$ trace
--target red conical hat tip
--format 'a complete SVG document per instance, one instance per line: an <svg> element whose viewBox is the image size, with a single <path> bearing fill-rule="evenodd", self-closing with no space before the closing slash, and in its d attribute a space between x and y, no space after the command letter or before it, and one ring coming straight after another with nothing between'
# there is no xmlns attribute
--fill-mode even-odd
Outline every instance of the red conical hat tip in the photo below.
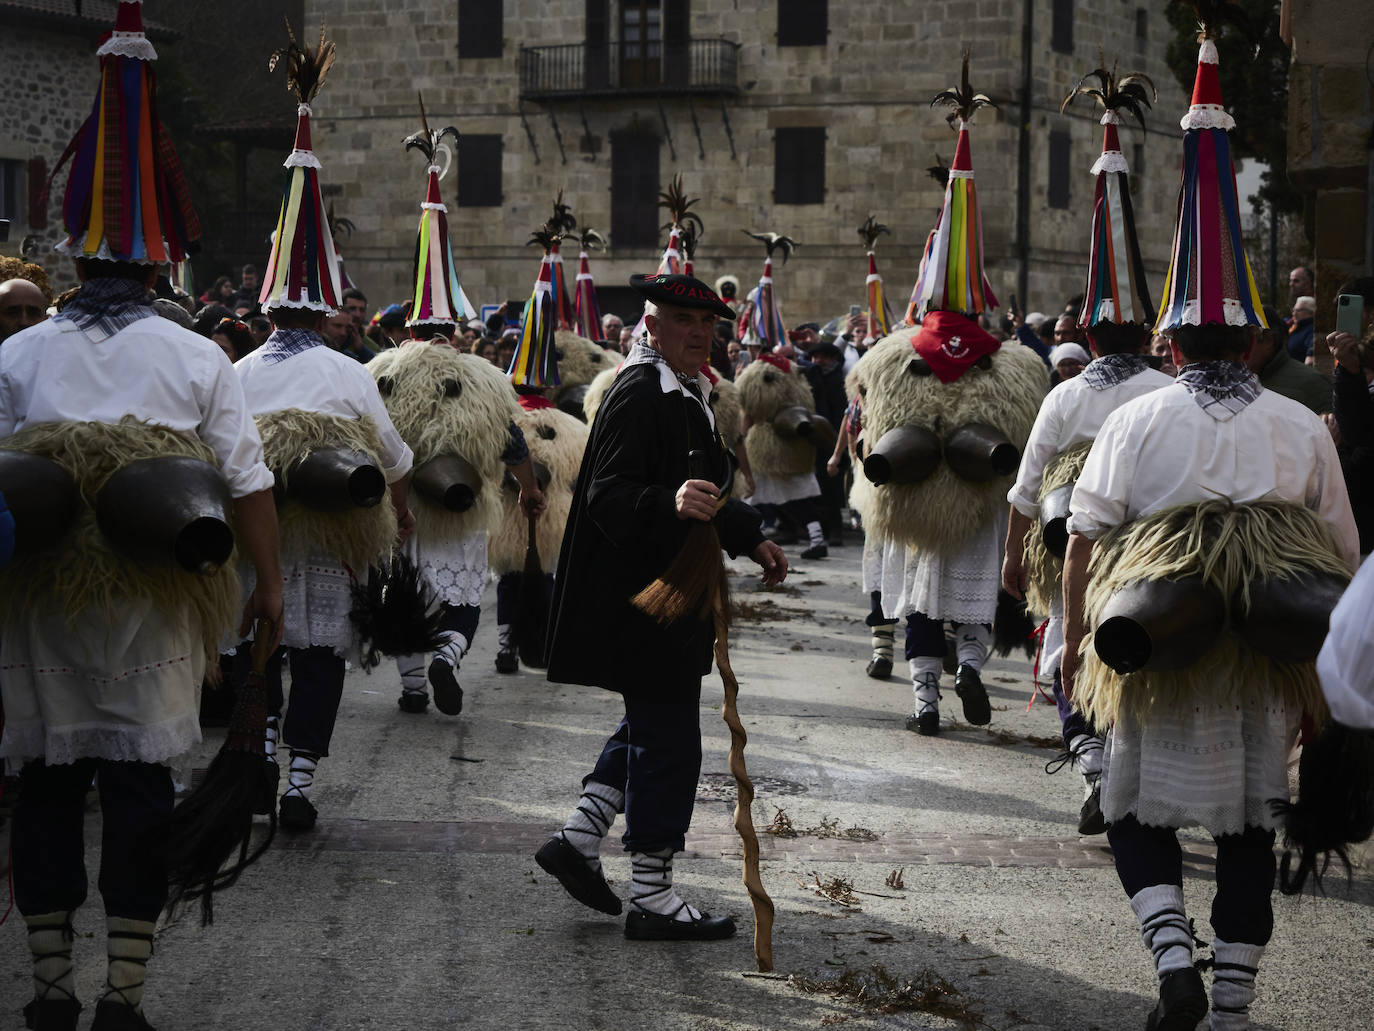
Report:
<svg viewBox="0 0 1374 1031"><path fill-rule="evenodd" d="M1103 153L1116 152L1120 152L1119 135L1115 124L1108 123L1105 127L1103 147Z"/></svg>
<svg viewBox="0 0 1374 1031"><path fill-rule="evenodd" d="M551 262L547 254L541 260L541 264L538 277L538 282L547 283L551 283Z"/></svg>
<svg viewBox="0 0 1374 1031"><path fill-rule="evenodd" d="M868 274L871 276L877 274L875 255L873 251L868 251Z"/></svg>
<svg viewBox="0 0 1374 1031"><path fill-rule="evenodd" d="M1219 79L1219 70L1216 62L1206 60L1206 45L1197 65L1194 88L1191 100L1192 105L1203 105L1222 106L1222 100Z"/></svg>
<svg viewBox="0 0 1374 1031"><path fill-rule="evenodd" d="M144 30L141 12L142 0L121 0L117 10L114 30L117 32L143 34Z"/></svg>
<svg viewBox="0 0 1374 1031"><path fill-rule="evenodd" d="M763 276L768 278L772 278L772 268L771 257L767 257L765 261Z"/></svg>
<svg viewBox="0 0 1374 1031"><path fill-rule="evenodd" d="M309 114L302 110L298 115L298 121L294 145L294 149L298 151L312 151L312 146Z"/></svg>
<svg viewBox="0 0 1374 1031"><path fill-rule="evenodd" d="M427 204L438 205L442 203L439 188L438 175L436 171L431 170L428 174L428 181L426 201Z"/></svg>
<svg viewBox="0 0 1374 1031"><path fill-rule="evenodd" d="M960 127L955 154L951 168L951 172L965 172L972 173L971 152L968 132L966 127Z"/></svg>

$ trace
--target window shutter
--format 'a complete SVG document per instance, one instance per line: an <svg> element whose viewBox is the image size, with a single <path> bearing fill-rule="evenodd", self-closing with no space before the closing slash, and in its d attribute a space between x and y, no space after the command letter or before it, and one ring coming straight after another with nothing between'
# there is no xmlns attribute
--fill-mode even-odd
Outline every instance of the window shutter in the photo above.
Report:
<svg viewBox="0 0 1374 1031"><path fill-rule="evenodd" d="M1048 206L1053 209L1067 209L1070 205L1070 175L1071 141L1068 132L1056 130L1049 133L1049 153Z"/></svg>
<svg viewBox="0 0 1374 1031"><path fill-rule="evenodd" d="M779 46L825 46L828 41L828 0L777 0L777 40Z"/></svg>
<svg viewBox="0 0 1374 1031"><path fill-rule="evenodd" d="M774 190L774 202L780 204L819 204L824 202L825 186L826 129L822 127L789 127L775 129Z"/></svg>
<svg viewBox="0 0 1374 1031"><path fill-rule="evenodd" d="M458 52L460 58L498 58L503 56L503 0L458 0Z"/></svg>
<svg viewBox="0 0 1374 1031"><path fill-rule="evenodd" d="M458 146L458 207L489 207L502 205L502 136L498 134L460 134Z"/></svg>
<svg viewBox="0 0 1374 1031"><path fill-rule="evenodd" d="M616 133L611 136L611 246L623 248L655 248L659 242L658 204L660 141L657 137L627 133Z"/></svg>

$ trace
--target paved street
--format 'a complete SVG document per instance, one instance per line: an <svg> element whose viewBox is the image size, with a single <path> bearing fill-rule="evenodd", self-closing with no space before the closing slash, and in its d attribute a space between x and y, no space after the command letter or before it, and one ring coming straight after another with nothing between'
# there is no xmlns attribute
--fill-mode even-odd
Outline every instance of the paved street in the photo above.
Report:
<svg viewBox="0 0 1374 1031"><path fill-rule="evenodd" d="M790 823L797 837L763 835L763 878L777 905L774 976L753 976L750 908L742 885L718 678L707 678L703 693L704 766L692 836L676 867L680 893L703 909L737 915L743 932L732 941L699 945L626 943L619 921L579 907L533 863L532 852L562 821L617 714L615 697L596 689L552 686L537 675L495 675L494 591L462 676L467 701L461 718L400 713L394 668L349 675L334 745L315 782L321 823L314 832L287 837L219 903L211 929L185 913L161 929L150 973L146 1012L158 1029L619 1029L632 1027L744 1031L826 1027L1049 1029L1139 1029L1153 1003L1152 971L1102 838L1079 839L1074 831L1082 781L1075 772L1046 777L1042 767L1057 751L1054 707L1039 701L1028 714L1029 672L1025 661L993 661L986 673L995 715L988 730L951 722L960 706L947 679L943 735L925 740L902 729L912 699L907 680L869 680L856 537L825 561L796 563L785 588L764 594L740 562L733 582L744 613L732 637L759 826ZM1360 868L1350 889L1333 877L1331 898L1276 901L1277 929L1260 974L1257 1028L1365 1027L1374 1006L1374 880ZM918 1011L874 1012L853 999L805 992L788 975L814 980L870 971L877 965L902 981L935 974L958 990L945 1003L975 1016L962 1023ZM0 1027L19 1027L30 990L22 924L14 915L0 931ZM92 870L92 904L77 917L78 985L89 1002L104 976L103 934ZM1186 894L1200 937L1207 938L1213 850L1204 835L1185 835ZM625 895L630 864L617 848L607 848L607 874ZM614 626L589 644L616 662ZM87 835L93 853L100 833L93 813ZM220 732L214 732L197 764L204 767Z"/></svg>

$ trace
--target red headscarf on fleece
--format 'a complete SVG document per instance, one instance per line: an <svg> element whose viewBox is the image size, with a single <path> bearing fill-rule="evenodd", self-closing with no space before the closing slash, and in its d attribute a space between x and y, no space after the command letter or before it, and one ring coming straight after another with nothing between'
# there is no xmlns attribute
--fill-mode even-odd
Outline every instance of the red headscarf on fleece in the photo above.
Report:
<svg viewBox="0 0 1374 1031"><path fill-rule="evenodd" d="M928 363L934 375L943 383L953 383L978 360L999 350L1001 343L983 330L978 324L959 313L937 310L928 312L922 320L919 331L912 339L912 345L917 354Z"/></svg>

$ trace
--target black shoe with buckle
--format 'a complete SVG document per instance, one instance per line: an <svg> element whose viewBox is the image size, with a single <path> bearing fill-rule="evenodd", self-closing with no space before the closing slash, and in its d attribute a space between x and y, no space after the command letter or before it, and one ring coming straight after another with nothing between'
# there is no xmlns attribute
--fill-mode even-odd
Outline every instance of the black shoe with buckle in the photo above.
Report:
<svg viewBox="0 0 1374 1031"><path fill-rule="evenodd" d="M97 1004L94 1020L90 1031L154 1031L152 1026L141 1012L121 1002L106 997Z"/></svg>
<svg viewBox="0 0 1374 1031"><path fill-rule="evenodd" d="M672 917L650 912L633 907L626 920L624 934L626 939L642 941L698 941L719 940L731 937L737 932L732 917L712 917L707 913L700 913L696 919L681 922Z"/></svg>
<svg viewBox="0 0 1374 1031"><path fill-rule="evenodd" d="M1200 975L1196 968L1192 966L1165 974L1160 981L1159 1002L1147 1019L1146 1031L1193 1031L1206 1015L1208 1008L1208 998Z"/></svg>
<svg viewBox="0 0 1374 1031"><path fill-rule="evenodd" d="M463 705L463 691L457 680L456 669L441 658L434 658L428 668L428 679L433 691L436 708L443 714L453 716L461 713Z"/></svg>
<svg viewBox="0 0 1374 1031"><path fill-rule="evenodd" d="M618 915L622 910L622 903L609 886L602 872L593 869L582 855L563 838L555 835L536 852L535 859L539 866L557 879L571 897L590 908L611 915Z"/></svg>
<svg viewBox="0 0 1374 1031"><path fill-rule="evenodd" d="M279 823L283 829L300 831L312 829L317 821L317 810L307 798L297 793L289 793L280 798Z"/></svg>
<svg viewBox="0 0 1374 1031"><path fill-rule="evenodd" d="M513 648L503 648L498 651L495 660L495 668L498 673L509 674L517 672L519 668L518 654Z"/></svg>
<svg viewBox="0 0 1374 1031"><path fill-rule="evenodd" d="M23 1014L26 1027L32 1031L77 1031L79 1012L83 1009L75 998L52 999L33 999L23 1007Z"/></svg>
<svg viewBox="0 0 1374 1031"><path fill-rule="evenodd" d="M402 712L414 714L422 714L428 710L429 696L427 692L421 691L403 691L397 701L398 707Z"/></svg>
<svg viewBox="0 0 1374 1031"><path fill-rule="evenodd" d="M991 709L989 700L978 670L966 663L960 663L956 670L954 683L956 693L962 701L964 716L969 723L979 727L989 724L991 720Z"/></svg>

